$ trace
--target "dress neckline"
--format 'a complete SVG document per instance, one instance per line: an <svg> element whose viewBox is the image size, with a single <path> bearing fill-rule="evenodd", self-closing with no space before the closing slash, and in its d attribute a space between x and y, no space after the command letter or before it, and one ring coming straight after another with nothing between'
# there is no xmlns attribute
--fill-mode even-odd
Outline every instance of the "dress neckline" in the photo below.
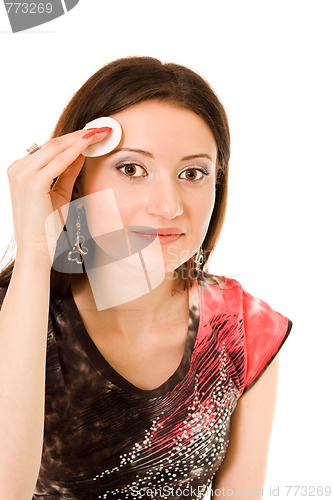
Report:
<svg viewBox="0 0 333 500"><path fill-rule="evenodd" d="M70 323L76 326L73 330L85 354L94 368L100 372L107 380L119 388L132 395L145 399L152 399L164 395L176 387L185 377L189 370L196 340L200 325L202 292L201 294L200 280L195 279L189 291L189 310L187 335L183 355L181 361L176 370L169 378L158 387L153 389L145 390L138 387L126 379L118 372L113 367L104 357L95 344L87 331L77 306L74 299L70 287L66 296L61 299L64 308L66 309Z"/></svg>

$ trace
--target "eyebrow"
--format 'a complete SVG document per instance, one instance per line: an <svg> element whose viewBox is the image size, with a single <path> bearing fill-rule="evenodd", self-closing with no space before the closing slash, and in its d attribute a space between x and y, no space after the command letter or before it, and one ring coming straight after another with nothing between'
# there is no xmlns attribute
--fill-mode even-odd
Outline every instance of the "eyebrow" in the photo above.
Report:
<svg viewBox="0 0 333 500"><path fill-rule="evenodd" d="M116 150L115 150L110 153L110 155L113 154L124 151L133 152L135 152L141 154L150 158L154 158L153 154L147 151L141 150L142 149L130 148L120 148ZM189 155L182 158L181 161L186 161L191 160L197 158L206 158L213 162L213 159L208 154L204 153L200 153L200 154Z"/></svg>

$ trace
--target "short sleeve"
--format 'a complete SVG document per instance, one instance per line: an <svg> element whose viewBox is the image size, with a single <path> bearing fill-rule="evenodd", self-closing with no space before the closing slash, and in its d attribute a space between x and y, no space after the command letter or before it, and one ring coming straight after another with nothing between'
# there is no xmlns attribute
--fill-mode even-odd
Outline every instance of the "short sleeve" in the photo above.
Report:
<svg viewBox="0 0 333 500"><path fill-rule="evenodd" d="M259 379L268 367L280 350L290 333L292 326L292 321L278 312L272 309L266 302L259 298L251 295L242 289L244 335L245 346L244 347L246 361L245 380L243 394L249 390Z"/></svg>

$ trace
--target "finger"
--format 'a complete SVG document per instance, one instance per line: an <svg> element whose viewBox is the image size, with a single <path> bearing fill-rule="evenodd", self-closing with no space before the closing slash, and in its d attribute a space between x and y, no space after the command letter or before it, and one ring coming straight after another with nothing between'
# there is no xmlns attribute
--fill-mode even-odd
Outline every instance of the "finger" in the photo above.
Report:
<svg viewBox="0 0 333 500"><path fill-rule="evenodd" d="M24 172L31 172L40 170L53 160L60 154L70 147L87 133L87 129L81 129L81 130L69 133L62 136L51 139L44 144L33 154L29 154L23 158L24 162ZM83 140L81 149L78 154L80 154L89 145L102 140L102 134L105 139L105 134L97 133L90 138ZM100 127L99 130L105 129L107 127Z"/></svg>
<svg viewBox="0 0 333 500"><path fill-rule="evenodd" d="M60 151L61 153L62 148L70 147L69 146L72 142L82 135L85 129L81 129L76 131L68 133L58 137L52 138L47 141L43 144L33 153L29 153L19 159L20 160L26 160L29 162L36 159L41 157L41 153L45 151L46 146L50 145L51 141L55 144L59 141Z"/></svg>
<svg viewBox="0 0 333 500"><path fill-rule="evenodd" d="M39 175L39 179L43 186L49 189L51 181L56 177L62 174L78 157L86 148L87 146L105 138L108 133L104 131L103 133L99 133L88 139L84 139L80 138L77 141L64 151L56 156L46 167L40 170ZM98 137L96 140L96 135Z"/></svg>
<svg viewBox="0 0 333 500"><path fill-rule="evenodd" d="M63 173L59 175L53 187L52 186L52 191L58 195L63 196L66 200L70 201L71 195L73 190L74 184L81 170L83 165L84 165L85 159L81 154Z"/></svg>

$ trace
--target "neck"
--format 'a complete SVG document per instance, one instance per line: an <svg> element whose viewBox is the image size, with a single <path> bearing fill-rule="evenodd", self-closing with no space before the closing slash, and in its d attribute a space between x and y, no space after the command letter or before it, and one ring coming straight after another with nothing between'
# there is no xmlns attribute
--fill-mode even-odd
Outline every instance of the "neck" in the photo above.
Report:
<svg viewBox="0 0 333 500"><path fill-rule="evenodd" d="M174 273L169 273L161 283L156 287L147 291L147 286L144 293L132 293L140 291L140 287L128 279L120 284L113 280L106 279L105 274L100 278L98 291L94 290L90 279L85 275L81 275L79 279L74 280L70 285L72 293L80 312L86 315L94 316L94 320L100 325L125 335L138 334L138 327L143 331L150 331L161 325L171 324L184 319L184 311L188 311L188 291L180 288L178 281L172 278ZM104 303L115 304L110 307L98 308L95 299L96 295L104 297ZM135 294L135 299L129 298ZM126 296L130 300L125 300Z"/></svg>

